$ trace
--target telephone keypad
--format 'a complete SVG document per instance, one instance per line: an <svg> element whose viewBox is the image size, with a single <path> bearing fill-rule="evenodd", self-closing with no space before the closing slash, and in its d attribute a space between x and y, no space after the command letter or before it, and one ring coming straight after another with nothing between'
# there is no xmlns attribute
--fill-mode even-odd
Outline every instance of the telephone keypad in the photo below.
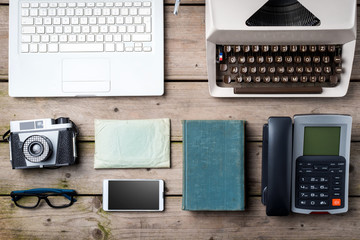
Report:
<svg viewBox="0 0 360 240"><path fill-rule="evenodd" d="M314 210L324 210L342 208L344 207L345 181L345 159L343 158L327 160L325 156L323 159L311 159L311 157L301 158L301 157L296 160L296 183L295 206L298 208Z"/></svg>

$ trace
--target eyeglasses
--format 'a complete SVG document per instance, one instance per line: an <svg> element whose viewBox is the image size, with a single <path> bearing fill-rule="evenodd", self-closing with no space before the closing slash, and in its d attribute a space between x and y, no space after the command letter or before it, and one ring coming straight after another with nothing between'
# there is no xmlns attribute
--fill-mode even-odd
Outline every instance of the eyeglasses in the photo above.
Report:
<svg viewBox="0 0 360 240"><path fill-rule="evenodd" d="M16 191L12 191L10 195L16 206L23 208L36 208L39 204L43 198L49 206L53 208L65 208L71 206L77 200L73 197L77 195L76 190L65 189L41 188L36 189L22 190Z"/></svg>

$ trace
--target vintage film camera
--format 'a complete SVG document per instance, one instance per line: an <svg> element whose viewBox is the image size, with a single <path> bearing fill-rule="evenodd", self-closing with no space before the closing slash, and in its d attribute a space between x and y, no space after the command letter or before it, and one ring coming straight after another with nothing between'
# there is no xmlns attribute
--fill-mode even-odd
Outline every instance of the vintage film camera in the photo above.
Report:
<svg viewBox="0 0 360 240"><path fill-rule="evenodd" d="M43 119L20 121L10 121L10 134L8 139L10 148L10 159L13 169L40 168L50 168L70 165L74 164L77 156L76 147L76 139L78 132L76 125L68 118L61 117L57 119Z"/></svg>

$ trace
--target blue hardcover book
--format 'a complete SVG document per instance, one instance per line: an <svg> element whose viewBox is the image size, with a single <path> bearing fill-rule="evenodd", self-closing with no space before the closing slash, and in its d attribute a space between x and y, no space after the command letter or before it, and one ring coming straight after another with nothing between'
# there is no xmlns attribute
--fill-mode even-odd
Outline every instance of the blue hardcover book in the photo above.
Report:
<svg viewBox="0 0 360 240"><path fill-rule="evenodd" d="M183 123L183 197L182 206L183 210L196 211L238 211L245 210L244 161L245 121L239 120L185 120Z"/></svg>

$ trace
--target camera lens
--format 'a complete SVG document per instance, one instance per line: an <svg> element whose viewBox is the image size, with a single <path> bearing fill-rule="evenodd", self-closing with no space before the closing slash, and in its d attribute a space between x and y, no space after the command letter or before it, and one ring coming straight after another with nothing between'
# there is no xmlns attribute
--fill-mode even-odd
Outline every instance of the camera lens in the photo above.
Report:
<svg viewBox="0 0 360 240"><path fill-rule="evenodd" d="M34 142L30 144L28 148L29 153L33 156L36 157L40 156L43 152L44 148L42 144L39 142Z"/></svg>
<svg viewBox="0 0 360 240"><path fill-rule="evenodd" d="M24 141L22 150L25 157L28 161L35 163L37 163L48 160L52 153L52 144L50 140L46 137L44 136L34 135L29 137Z"/></svg>

